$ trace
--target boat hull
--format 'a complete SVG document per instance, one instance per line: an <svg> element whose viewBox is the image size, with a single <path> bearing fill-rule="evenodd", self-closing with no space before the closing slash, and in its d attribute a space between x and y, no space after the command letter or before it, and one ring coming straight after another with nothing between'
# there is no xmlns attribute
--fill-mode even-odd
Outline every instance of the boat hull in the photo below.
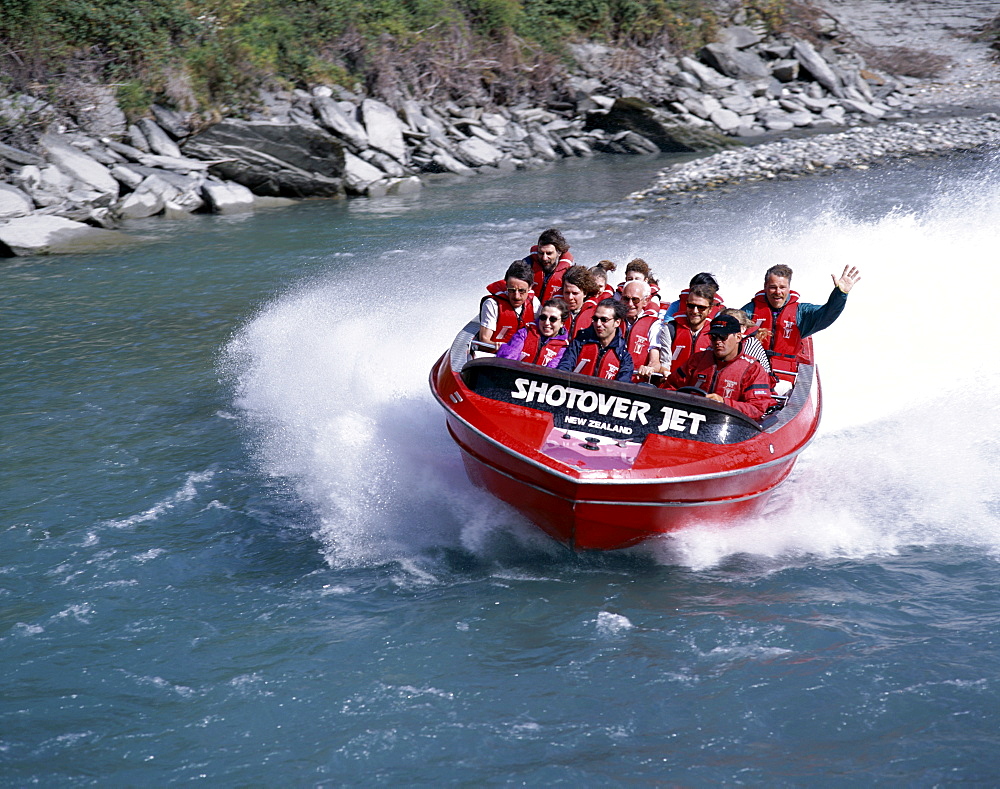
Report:
<svg viewBox="0 0 1000 789"><path fill-rule="evenodd" d="M818 377L780 423L770 430L749 430L733 443L722 446L654 431L655 421L646 426L651 432L641 440L615 442L606 437L596 449L576 440L577 431L562 432L565 417L509 402L498 402L492 389L477 386L494 397L484 397L461 376L462 359L454 348L433 366L430 387L446 411L448 431L458 445L470 480L518 510L553 538L577 550L611 550L630 546L650 538L700 524L724 526L760 512L777 486L789 476L798 456L817 428L820 412ZM687 414L711 410L738 423L731 411L691 396L583 379L570 373L532 372L524 365L506 362L517 386L509 387L515 398L526 390L524 380L547 383L553 387L595 386L610 397L656 398L652 405L688 410ZM630 429L602 422L603 429Z"/></svg>

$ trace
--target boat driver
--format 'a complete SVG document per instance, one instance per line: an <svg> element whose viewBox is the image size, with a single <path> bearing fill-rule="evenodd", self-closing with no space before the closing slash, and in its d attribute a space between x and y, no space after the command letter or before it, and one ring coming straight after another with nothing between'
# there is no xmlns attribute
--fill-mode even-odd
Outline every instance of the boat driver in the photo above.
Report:
<svg viewBox="0 0 1000 789"><path fill-rule="evenodd" d="M742 326L735 316L722 314L712 320L709 329L711 349L695 352L687 362L670 374L662 388L679 389L683 387L696 387L705 392L708 399L733 407L753 419L760 419L775 402L771 392L768 374L758 360L743 352Z"/></svg>
<svg viewBox="0 0 1000 789"><path fill-rule="evenodd" d="M580 333L577 338L571 341L558 365L558 369L594 376L610 380L631 381L633 372L632 358L627 348L621 329L626 317L626 306L620 302L609 298L600 302L594 312L591 327Z"/></svg>

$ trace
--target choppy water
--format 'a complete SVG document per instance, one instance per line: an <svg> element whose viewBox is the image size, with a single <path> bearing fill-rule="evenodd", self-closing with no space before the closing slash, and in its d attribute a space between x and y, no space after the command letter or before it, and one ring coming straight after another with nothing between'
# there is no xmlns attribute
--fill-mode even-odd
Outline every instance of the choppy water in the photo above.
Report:
<svg viewBox="0 0 1000 789"><path fill-rule="evenodd" d="M0 264L3 516L0 561L0 782L4 785L158 785L199 781L224 786L463 785L996 785L1000 779L1000 453L994 313L1000 300L1000 183L996 158L981 154L773 185L657 208L625 205L619 198L650 179L650 162L614 160L432 190L419 197L313 204L258 215L145 224L153 243L125 254L7 261ZM571 555L469 483L425 382L429 366L476 307L480 289L553 223L565 229L579 260L646 258L671 292L697 270L715 271L731 304L748 300L768 264L787 261L806 300L822 300L845 262L864 274L841 320L816 338L827 403L821 433L762 519L689 532L614 555Z"/></svg>

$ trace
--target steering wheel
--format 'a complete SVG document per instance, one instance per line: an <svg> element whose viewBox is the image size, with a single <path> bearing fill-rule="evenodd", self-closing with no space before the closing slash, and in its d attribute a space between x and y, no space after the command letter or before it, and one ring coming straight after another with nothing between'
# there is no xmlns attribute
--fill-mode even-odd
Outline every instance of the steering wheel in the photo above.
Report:
<svg viewBox="0 0 1000 789"><path fill-rule="evenodd" d="M702 397L706 397L708 393L700 387L694 386L686 386L677 389L676 391L680 393L695 395Z"/></svg>

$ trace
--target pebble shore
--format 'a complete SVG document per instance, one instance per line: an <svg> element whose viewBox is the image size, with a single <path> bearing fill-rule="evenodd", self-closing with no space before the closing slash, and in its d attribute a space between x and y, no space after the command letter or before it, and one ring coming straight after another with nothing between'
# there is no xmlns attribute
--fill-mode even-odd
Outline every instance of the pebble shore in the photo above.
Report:
<svg viewBox="0 0 1000 789"><path fill-rule="evenodd" d="M704 190L750 182L818 174L844 168L863 169L876 162L903 158L941 155L988 146L1000 146L1000 114L988 113L975 117L956 117L938 121L882 123L877 126L855 127L845 131L792 139L783 139L737 150L728 150L662 170L653 185L628 195L632 201L663 201L672 196L680 196Z"/></svg>

